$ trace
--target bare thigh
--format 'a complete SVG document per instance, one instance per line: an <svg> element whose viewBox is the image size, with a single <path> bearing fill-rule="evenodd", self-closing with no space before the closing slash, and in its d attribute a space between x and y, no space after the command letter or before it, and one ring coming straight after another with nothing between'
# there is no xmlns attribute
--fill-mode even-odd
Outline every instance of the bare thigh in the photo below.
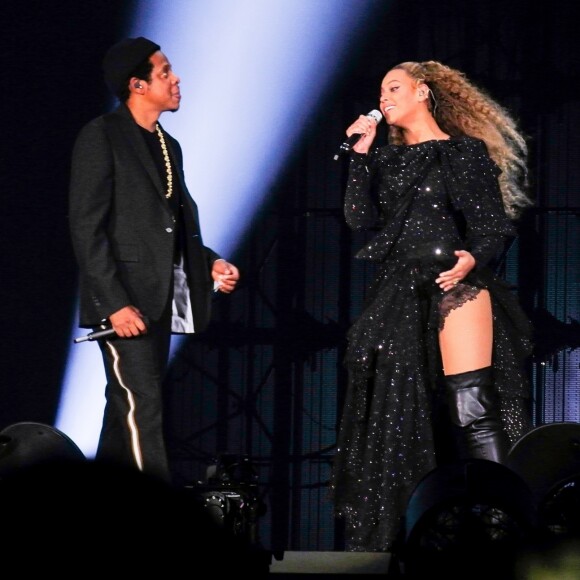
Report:
<svg viewBox="0 0 580 580"><path fill-rule="evenodd" d="M490 294L488 290L481 290L476 298L451 311L445 319L444 327L439 334L439 342L444 372L445 376L483 368L491 365L493 334L493 323Z"/></svg>

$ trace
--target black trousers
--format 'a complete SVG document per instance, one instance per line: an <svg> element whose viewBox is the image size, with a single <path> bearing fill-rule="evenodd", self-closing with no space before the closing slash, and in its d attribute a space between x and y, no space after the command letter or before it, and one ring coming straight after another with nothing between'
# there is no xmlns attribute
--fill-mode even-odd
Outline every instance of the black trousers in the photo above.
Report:
<svg viewBox="0 0 580 580"><path fill-rule="evenodd" d="M99 341L104 363L107 382L105 394L106 401L100 435L95 460L109 463L133 466L141 471L170 483L170 473L164 437L164 407L163 384L168 362L171 334L171 302L160 321L149 321L147 333L136 337L128 338L115 337L106 341Z"/></svg>

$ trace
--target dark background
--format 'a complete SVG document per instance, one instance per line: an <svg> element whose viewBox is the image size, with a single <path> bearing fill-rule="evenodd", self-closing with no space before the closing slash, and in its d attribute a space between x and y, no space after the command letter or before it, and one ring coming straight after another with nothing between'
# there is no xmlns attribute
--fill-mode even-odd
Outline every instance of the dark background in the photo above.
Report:
<svg viewBox="0 0 580 580"><path fill-rule="evenodd" d="M1 387L0 426L26 420L52 424L56 412L76 302L76 269L68 235L67 210L67 193L70 156L73 142L80 127L92 117L104 112L109 97L101 78L101 60L105 49L119 38L130 3L112 2L47 2L26 0L22 2L2 2L0 23L4 139L1 148L0 166L3 209L0 219L3 244L1 259L2 282L0 286L2 310Z"/></svg>
<svg viewBox="0 0 580 580"><path fill-rule="evenodd" d="M509 254L505 273L536 326L537 347L529 366L536 424L579 420L578 332L580 165L577 23L572 2L560 0L536 7L525 1L406 0L402 2L376 2L376 13L321 109L313 112L302 142L271 191L271 202L256 219L256 226L232 260L241 267L245 278L238 293L216 304L213 326L206 335L189 339L168 380L168 392L172 395L170 449L176 472L187 483L202 480L207 466L223 453L252 458L262 498L269 505L261 528L266 544L289 549L340 549L341 542L324 495L344 383L340 361L344 334L358 310L371 272L352 258L363 240L347 231L340 212L345 165L331 160L346 128L358 114L376 107L380 82L388 67L403 60L439 60L460 69L512 110L529 137L532 194L537 204L520 225L521 239ZM54 424L76 307L76 269L68 237L67 196L70 151L77 132L87 120L104 112L110 100L101 79L101 59L106 49L121 36L132 9L132 2L22 1L1 4L2 141L0 163L3 209L0 216L1 258L0 429L21 421Z"/></svg>

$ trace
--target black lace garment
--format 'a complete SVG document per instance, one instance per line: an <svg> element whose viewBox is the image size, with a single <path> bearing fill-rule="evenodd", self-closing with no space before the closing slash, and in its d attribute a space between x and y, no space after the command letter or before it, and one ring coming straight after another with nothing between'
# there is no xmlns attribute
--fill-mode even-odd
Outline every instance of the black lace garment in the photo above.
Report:
<svg viewBox="0 0 580 580"><path fill-rule="evenodd" d="M368 292L362 312L349 331L345 363L349 376L330 487L337 514L346 519L347 551L390 551L399 534L408 499L419 480L441 462L438 444L438 399L442 373L437 337L448 313L487 287L492 299L494 331L493 359L494 377L502 402L502 417L512 444L531 428L526 401L530 391L524 370L524 360L531 352L531 326L508 285L489 266L516 232L503 208L497 179L499 172L482 141L468 137L434 140L410 146L387 146L372 151L368 156L352 153L344 207L346 220L351 229L378 229L376 236L357 254L357 258L380 262L377 275ZM452 251L465 248L475 256L478 265L455 289L445 293L433 282L439 273L448 269L457 261Z"/></svg>

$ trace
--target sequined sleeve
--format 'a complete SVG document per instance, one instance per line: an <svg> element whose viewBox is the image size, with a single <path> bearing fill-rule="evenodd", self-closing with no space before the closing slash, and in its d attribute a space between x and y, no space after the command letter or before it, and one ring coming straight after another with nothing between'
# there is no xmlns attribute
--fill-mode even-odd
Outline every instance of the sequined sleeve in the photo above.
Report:
<svg viewBox="0 0 580 580"><path fill-rule="evenodd" d="M371 197L371 187L373 176L371 168L371 156L352 152L349 163L349 171L345 195L344 207L344 211L346 222L351 229L356 230L372 228L377 225L378 219L378 211L376 206Z"/></svg>
<svg viewBox="0 0 580 580"><path fill-rule="evenodd" d="M500 170L490 157L483 141L466 137L461 140L450 142L444 148L447 159L445 164L446 170L446 178L455 207L461 211L465 217L467 225L467 248L476 260L477 266L488 264L504 247L507 240L515 236L515 229L504 210L498 179Z"/></svg>

